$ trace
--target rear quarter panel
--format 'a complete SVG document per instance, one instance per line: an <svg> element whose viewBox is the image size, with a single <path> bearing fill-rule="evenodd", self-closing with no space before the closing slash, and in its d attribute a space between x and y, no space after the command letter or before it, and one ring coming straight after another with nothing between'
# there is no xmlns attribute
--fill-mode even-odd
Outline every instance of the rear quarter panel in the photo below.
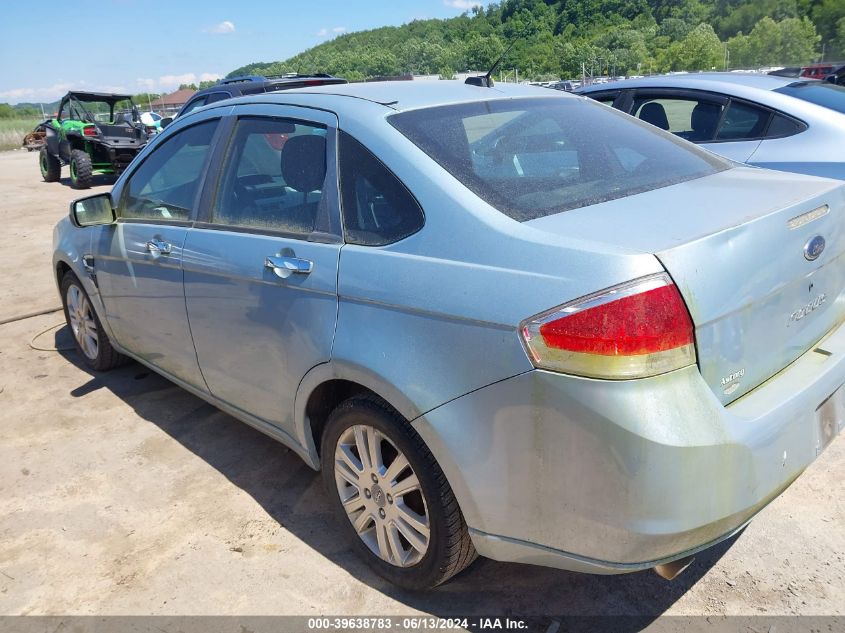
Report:
<svg viewBox="0 0 845 633"><path fill-rule="evenodd" d="M550 235L508 218L478 198L383 120L375 126L371 117L340 116L340 126L378 155L418 198L427 219L422 230L398 243L383 247L345 245L340 256L338 322L332 363L354 367L372 377L386 391L404 395L396 405L409 420L453 398L532 368L518 334L519 323L527 317L599 289L663 270L656 258L593 242Z"/></svg>

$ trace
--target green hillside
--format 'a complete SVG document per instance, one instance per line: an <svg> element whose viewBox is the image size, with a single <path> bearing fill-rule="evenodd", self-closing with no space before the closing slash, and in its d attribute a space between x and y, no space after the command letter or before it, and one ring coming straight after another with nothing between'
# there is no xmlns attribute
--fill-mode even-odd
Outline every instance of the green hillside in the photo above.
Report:
<svg viewBox="0 0 845 633"><path fill-rule="evenodd" d="M419 20L397 27L386 27L343 35L283 61L253 63L232 71L230 75L299 72L330 72L356 81L367 77L410 73L450 75L455 72L487 68L513 38L519 39L501 67L518 69L521 77L540 79L581 75L582 63L596 74L641 74L679 70L723 69L728 55L730 68L800 64L818 59L824 50L826 60L845 55L845 0L506 0L445 20Z"/></svg>

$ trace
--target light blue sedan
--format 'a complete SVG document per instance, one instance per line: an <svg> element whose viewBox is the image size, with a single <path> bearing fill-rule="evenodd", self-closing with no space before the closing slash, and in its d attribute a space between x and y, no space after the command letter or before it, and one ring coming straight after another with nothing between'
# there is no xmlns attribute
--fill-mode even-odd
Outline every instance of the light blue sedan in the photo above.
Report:
<svg viewBox="0 0 845 633"><path fill-rule="evenodd" d="M108 193L77 200L55 230L53 270L82 361L97 371L134 359L290 447L323 476L328 494L355 548L380 575L407 588L435 587L482 556L606 575L651 568L670 579L697 553L737 532L799 475L837 435L845 419L845 186L837 181L738 166L614 109L565 93L521 86L482 87L453 82L398 82L320 87L218 102L179 118L147 146Z"/></svg>
<svg viewBox="0 0 845 633"><path fill-rule="evenodd" d="M747 164L774 169L845 180L845 154L841 151L845 141L845 87L822 81L742 73L695 73L640 78L582 88L579 93L614 107L726 157Z"/></svg>

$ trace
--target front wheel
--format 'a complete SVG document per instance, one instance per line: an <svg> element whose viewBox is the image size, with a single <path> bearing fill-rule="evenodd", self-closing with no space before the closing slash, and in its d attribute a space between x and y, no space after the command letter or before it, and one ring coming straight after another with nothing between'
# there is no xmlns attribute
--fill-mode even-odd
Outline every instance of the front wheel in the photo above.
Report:
<svg viewBox="0 0 845 633"><path fill-rule="evenodd" d="M71 153L70 170L71 182L72 186L77 189L86 189L91 187L93 179L93 169L90 156L84 150L73 150Z"/></svg>
<svg viewBox="0 0 845 633"><path fill-rule="evenodd" d="M374 571L395 584L410 589L427 589L441 584L471 564L477 556L469 536L468 529L451 488L433 456L407 420L378 398L358 395L344 402L329 416L322 439L321 454L323 479L332 501L358 553Z"/></svg>
<svg viewBox="0 0 845 633"><path fill-rule="evenodd" d="M113 348L106 334L86 292L76 275L68 271L62 279L61 290L65 317L74 339L75 345L87 366L97 371L103 371L111 369L119 365L124 361L125 357Z"/></svg>

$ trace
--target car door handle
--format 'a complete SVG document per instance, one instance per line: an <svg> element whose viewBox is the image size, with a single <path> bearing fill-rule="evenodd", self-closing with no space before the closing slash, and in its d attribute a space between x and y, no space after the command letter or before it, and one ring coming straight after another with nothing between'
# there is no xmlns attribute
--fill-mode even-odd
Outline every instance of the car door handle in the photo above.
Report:
<svg viewBox="0 0 845 633"><path fill-rule="evenodd" d="M172 246L170 243L160 240L154 240L147 241L146 246L147 251L154 256L167 255L171 254Z"/></svg>
<svg viewBox="0 0 845 633"><path fill-rule="evenodd" d="M265 260L265 267L271 269L279 277L285 279L289 277L293 274L299 274L308 275L313 269L313 261L290 256L273 255L275 256L267 256Z"/></svg>

